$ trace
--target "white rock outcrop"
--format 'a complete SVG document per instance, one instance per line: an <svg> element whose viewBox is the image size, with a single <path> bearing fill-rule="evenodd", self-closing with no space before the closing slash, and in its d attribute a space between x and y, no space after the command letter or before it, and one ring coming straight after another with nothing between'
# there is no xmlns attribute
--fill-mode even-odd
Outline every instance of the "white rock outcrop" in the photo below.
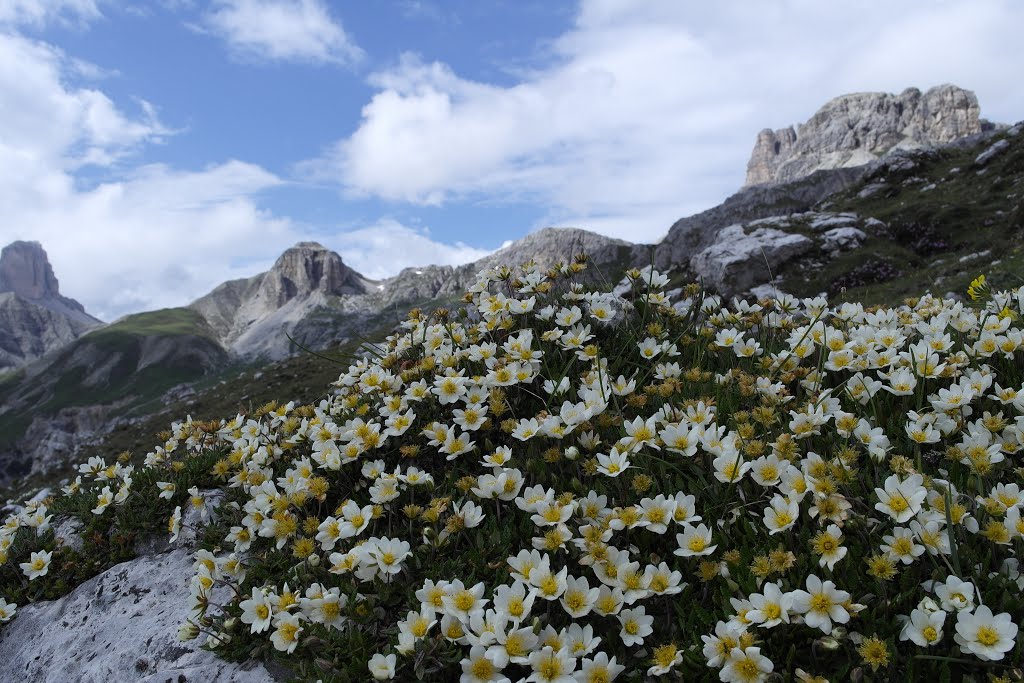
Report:
<svg viewBox="0 0 1024 683"><path fill-rule="evenodd" d="M818 170L862 166L892 151L942 145L982 132L986 124L980 118L980 110L975 93L952 85L941 85L922 92L915 88L908 88L898 95L887 93L860 93L843 95L828 102L804 124L777 130L765 129L758 134L748 167L744 186L784 183L804 177Z"/></svg>
<svg viewBox="0 0 1024 683"><path fill-rule="evenodd" d="M746 233L743 225L736 224L720 230L714 244L698 253L690 261L690 266L698 278L721 294L727 296L744 292L757 285L771 280L772 275L781 265L813 248L814 241L803 235L787 233L773 228L760 227Z"/></svg>
<svg viewBox="0 0 1024 683"><path fill-rule="evenodd" d="M847 251L859 247L867 239L867 235L860 229L853 227L838 227L826 231L822 236L823 241L822 246L823 250L834 256L843 251Z"/></svg>
<svg viewBox="0 0 1024 683"><path fill-rule="evenodd" d="M0 661L3 667L3 679L23 683L197 683L281 683L287 676L275 675L260 663L235 664L218 658L214 653L200 648L201 640L179 642L177 637L178 629L189 615L188 578L192 573L191 553L179 548L167 553L145 556L115 566L83 584L61 599L19 606L16 619L0 632Z"/></svg>

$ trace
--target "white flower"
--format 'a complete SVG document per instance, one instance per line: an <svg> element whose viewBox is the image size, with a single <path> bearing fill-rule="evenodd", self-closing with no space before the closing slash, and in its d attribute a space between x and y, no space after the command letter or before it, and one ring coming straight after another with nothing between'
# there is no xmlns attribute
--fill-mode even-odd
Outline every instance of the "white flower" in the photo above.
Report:
<svg viewBox="0 0 1024 683"><path fill-rule="evenodd" d="M770 659L761 655L759 647L749 647L744 650L737 648L732 649L726 662L719 675L721 681L728 683L759 683L766 680L769 673L773 672L774 666Z"/></svg>
<svg viewBox="0 0 1024 683"><path fill-rule="evenodd" d="M365 545L370 546L366 552L376 562L380 572L386 575L394 575L401 571L403 562L410 554L411 545L405 540L384 538L376 539L372 546L370 542Z"/></svg>
<svg viewBox="0 0 1024 683"><path fill-rule="evenodd" d="M964 653L972 653L985 662L1001 660L1005 653L1013 649L1015 645L1015 638L1018 632L1018 626L1012 622L1009 613L993 614L989 606L981 605L972 614L965 610L958 613L954 639Z"/></svg>
<svg viewBox="0 0 1024 683"><path fill-rule="evenodd" d="M92 509L93 514L99 515L103 513L106 509L113 501L114 495L109 486L105 486L99 494L98 494L96 507Z"/></svg>
<svg viewBox="0 0 1024 683"><path fill-rule="evenodd" d="M597 454L598 465L597 470L603 474L610 477L617 477L631 467L626 453L620 453L614 445L608 454L601 453Z"/></svg>
<svg viewBox="0 0 1024 683"><path fill-rule="evenodd" d="M644 606L634 608L623 609L616 615L621 625L620 636L624 645L629 646L642 644L645 637L653 632L652 625L654 618L646 614Z"/></svg>
<svg viewBox="0 0 1024 683"><path fill-rule="evenodd" d="M603 652L599 652L592 658L583 658L580 663L580 670L574 673L576 683L591 683L595 681L614 681L625 668L625 666L617 664L615 656L610 658Z"/></svg>
<svg viewBox="0 0 1024 683"><path fill-rule="evenodd" d="M374 679L380 681L394 679L397 660L397 656L394 654L385 655L378 653L372 656L368 663L369 670Z"/></svg>
<svg viewBox="0 0 1024 683"><path fill-rule="evenodd" d="M8 603L4 598L0 597L0 623L10 621L15 616L17 609L17 605L13 603Z"/></svg>
<svg viewBox="0 0 1024 683"><path fill-rule="evenodd" d="M770 536L788 529L794 525L799 516L799 505L795 499L788 499L775 493L768 507L764 509L764 524L769 530Z"/></svg>
<svg viewBox="0 0 1024 683"><path fill-rule="evenodd" d="M263 590L253 587L250 599L242 601L238 606L243 610L241 620L244 624L250 624L250 633L257 633L265 631L270 628L273 611L272 606Z"/></svg>
<svg viewBox="0 0 1024 683"><path fill-rule="evenodd" d="M675 555L686 557L710 555L716 549L718 545L711 545L712 537L711 529L703 523L696 527L683 523L683 533L675 535L679 546L674 552Z"/></svg>
<svg viewBox="0 0 1024 683"><path fill-rule="evenodd" d="M51 560L52 553L48 551L42 550L43 551L32 552L30 556L30 560L19 565L23 572L30 581L47 574Z"/></svg>
<svg viewBox="0 0 1024 683"><path fill-rule="evenodd" d="M949 612L956 611L971 611L974 606L975 587L972 582L964 581L955 576L949 575L944 583L937 583L933 585L933 590L940 601L942 609Z"/></svg>
<svg viewBox="0 0 1024 683"><path fill-rule="evenodd" d="M599 595L599 587L591 588L586 577L575 577L569 576L566 580L566 588L560 598L560 602L567 613L575 619L584 616L590 612Z"/></svg>
<svg viewBox="0 0 1024 683"><path fill-rule="evenodd" d="M275 632L271 635L271 640L276 650L288 653L292 653L298 645L298 636L304 630L300 622L301 614L290 614L286 612L281 612L276 615L274 619Z"/></svg>
<svg viewBox="0 0 1024 683"><path fill-rule="evenodd" d="M471 616L478 613L482 614L488 601L482 597L484 592L485 586L483 582L479 582L471 588L466 588L461 580L457 579L450 583L446 592L443 596L442 600L446 613L467 622Z"/></svg>
<svg viewBox="0 0 1024 683"><path fill-rule="evenodd" d="M461 664L463 673L460 679L460 683L497 683L501 681L507 682L509 679L501 675L501 667L496 665L492 658L488 657L488 649L481 645L473 645L468 658L462 660Z"/></svg>
<svg viewBox="0 0 1024 683"><path fill-rule="evenodd" d="M745 616L750 622L758 624L765 629L783 623L789 623L789 612L792 607L793 599L792 594L783 594L779 586L771 581L764 585L760 594L755 593L748 596L753 608Z"/></svg>
<svg viewBox="0 0 1024 683"><path fill-rule="evenodd" d="M925 546L916 544L914 533L908 528L898 527L893 530L893 534L884 536L880 549L894 562L899 561L907 565L912 563L925 552Z"/></svg>
<svg viewBox="0 0 1024 683"><path fill-rule="evenodd" d="M528 661L534 672L525 680L540 683L576 683L576 679L572 675L576 668L576 660L572 658L567 649L554 650L546 645L542 650L532 652L529 656Z"/></svg>
<svg viewBox="0 0 1024 683"><path fill-rule="evenodd" d="M848 549L842 545L843 535L840 528L835 524L830 524L826 529L815 536L812 542L813 550L820 555L819 565L823 567L827 566L831 572L834 568L835 564L845 557Z"/></svg>
<svg viewBox="0 0 1024 683"><path fill-rule="evenodd" d="M820 628L826 635L832 631L833 621L842 624L848 623L850 615L843 605L851 596L846 591L838 590L832 581L823 581L815 575L809 575L806 581L807 591L801 590L795 590L790 593L793 599L792 606L793 610L804 615L805 623L812 628Z"/></svg>
<svg viewBox="0 0 1024 683"><path fill-rule="evenodd" d="M738 647L741 635L745 632L745 628L741 627L730 622L720 621L716 625L714 635L702 635L701 639L704 644L702 652L706 659L708 667L719 667L728 659L733 649Z"/></svg>
<svg viewBox="0 0 1024 683"><path fill-rule="evenodd" d="M927 490L923 485L923 477L919 474L915 474L901 482L897 475L892 475L885 480L885 488L875 488L875 492L880 501L874 505L875 509L889 515L898 523L905 523L917 514L921 508L921 503L927 498Z"/></svg>
<svg viewBox="0 0 1024 683"><path fill-rule="evenodd" d="M914 609L911 613L909 621L904 626L900 635L900 640L909 640L922 647L929 647L941 641L943 633L942 629L947 613L943 611L928 611L921 609Z"/></svg>

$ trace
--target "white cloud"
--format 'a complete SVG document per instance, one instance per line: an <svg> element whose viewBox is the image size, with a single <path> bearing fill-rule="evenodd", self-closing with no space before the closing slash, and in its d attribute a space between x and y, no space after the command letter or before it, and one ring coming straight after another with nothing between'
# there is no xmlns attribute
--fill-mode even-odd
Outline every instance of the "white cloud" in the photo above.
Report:
<svg viewBox="0 0 1024 683"><path fill-rule="evenodd" d="M49 255L64 294L80 300L92 314L108 320L124 313L186 303L229 277L255 274L300 237L288 221L259 210L254 196L282 183L276 176L254 165L231 160L199 171L181 171L154 164L120 173L112 163L124 159L139 146L162 138L167 133L145 102L136 116L128 115L101 91L68 85L68 75L76 72L76 65L51 46L14 35L0 34L0 147L0 246L16 239L40 240ZM89 163L121 177L88 188L80 185L75 173Z"/></svg>
<svg viewBox="0 0 1024 683"><path fill-rule="evenodd" d="M84 23L102 16L94 0L3 0L0 4L0 24L25 25L39 27L51 21L66 24Z"/></svg>
<svg viewBox="0 0 1024 683"><path fill-rule="evenodd" d="M321 238L324 245L339 253L345 263L368 278L381 279L395 275L404 268L431 265L458 265L474 261L493 252L472 247L460 242L450 244L436 241L431 238L428 230L406 226L392 219L381 219L372 225Z"/></svg>
<svg viewBox="0 0 1024 683"><path fill-rule="evenodd" d="M205 28L225 40L237 58L255 61L280 61L349 64L361 58L362 51L345 32L341 24L332 17L326 5L320 0L218 0L216 8L205 16Z"/></svg>
<svg viewBox="0 0 1024 683"><path fill-rule="evenodd" d="M109 320L128 312L182 305L202 295L227 279L250 276L266 268L280 252L301 238L291 222L260 209L253 198L260 192L281 184L279 179L258 167L234 160L199 171L177 171L156 165L143 167L123 181L105 183L85 192L68 187L46 205L34 204L6 208L16 217L16 231L0 240L33 239L40 241L48 253L65 295L75 297L94 315Z"/></svg>
<svg viewBox="0 0 1024 683"><path fill-rule="evenodd" d="M369 81L378 91L364 107L359 129L301 168L319 177L333 177L351 195L431 205L470 200L537 202L549 212L543 222L581 225L637 241L659 239L674 219L719 202L742 184L747 159L758 130L806 120L829 98L851 91L925 88L949 81L977 91L985 116L1008 120L1024 111L1024 91L1006 87L1005 74L1024 72L1024 50L1019 45L1019 26L1024 25L1024 4L1008 1L891 3L875 0L839 10L834 4L800 0L769 4L652 2L624 3L613 0L582 1L574 26L551 45L548 66L520 74L515 85L497 85L465 79L445 64L406 54L394 67L375 73Z"/></svg>

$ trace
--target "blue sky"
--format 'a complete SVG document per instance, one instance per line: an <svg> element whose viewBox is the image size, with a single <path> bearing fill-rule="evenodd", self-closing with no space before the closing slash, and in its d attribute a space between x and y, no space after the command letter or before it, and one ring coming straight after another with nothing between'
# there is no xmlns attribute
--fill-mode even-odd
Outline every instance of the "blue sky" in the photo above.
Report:
<svg viewBox="0 0 1024 683"><path fill-rule="evenodd" d="M386 277L407 266L470 261L545 225L574 225L634 241L656 242L676 219L714 205L739 188L757 130L803 121L832 96L855 91L889 91L952 82L977 92L984 117L1008 123L1024 118L1024 93L1010 84L1024 66L1016 28L1024 24L1024 5L1007 0L831 3L791 0L713 3L589 1L574 2L269 0L156 0L128 3L100 0L3 0L0 4L0 243L35 238L46 247L64 291L102 318L186 303L225 280L264 271L285 247L312 238L338 251L346 262L370 277Z"/></svg>

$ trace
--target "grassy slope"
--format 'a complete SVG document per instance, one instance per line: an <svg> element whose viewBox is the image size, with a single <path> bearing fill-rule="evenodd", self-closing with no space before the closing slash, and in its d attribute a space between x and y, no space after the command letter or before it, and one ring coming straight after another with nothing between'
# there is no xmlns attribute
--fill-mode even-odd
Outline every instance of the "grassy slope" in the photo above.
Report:
<svg viewBox="0 0 1024 683"><path fill-rule="evenodd" d="M951 291L962 295L968 283L980 273L986 273L995 288L1019 286L1024 266L1024 136L1009 137L1010 148L980 169L973 160L1003 135L965 149L947 148L920 156L915 168L881 177L880 173L822 203L822 210L853 213L882 220L889 228L872 232L862 248L845 253L832 261L814 263L812 259L802 259L783 269L785 290L804 297L827 291L834 300L896 304L904 298L929 291L940 296ZM885 183L882 189L869 197L859 197L860 190L873 183ZM935 189L921 191L932 183Z"/></svg>
<svg viewBox="0 0 1024 683"><path fill-rule="evenodd" d="M22 437L35 416L55 414L65 407L104 405L127 399L126 414L158 399L172 386L201 378L215 368L209 367L209 359L227 358L200 315L188 309L166 309L130 316L109 326L83 336L58 353L43 371L30 378L24 373L0 380L0 403L13 407L0 416L0 448L9 449ZM144 344L160 337L177 338L175 352L164 360L139 369ZM86 358L110 359L100 378L90 377L95 367L82 360Z"/></svg>

